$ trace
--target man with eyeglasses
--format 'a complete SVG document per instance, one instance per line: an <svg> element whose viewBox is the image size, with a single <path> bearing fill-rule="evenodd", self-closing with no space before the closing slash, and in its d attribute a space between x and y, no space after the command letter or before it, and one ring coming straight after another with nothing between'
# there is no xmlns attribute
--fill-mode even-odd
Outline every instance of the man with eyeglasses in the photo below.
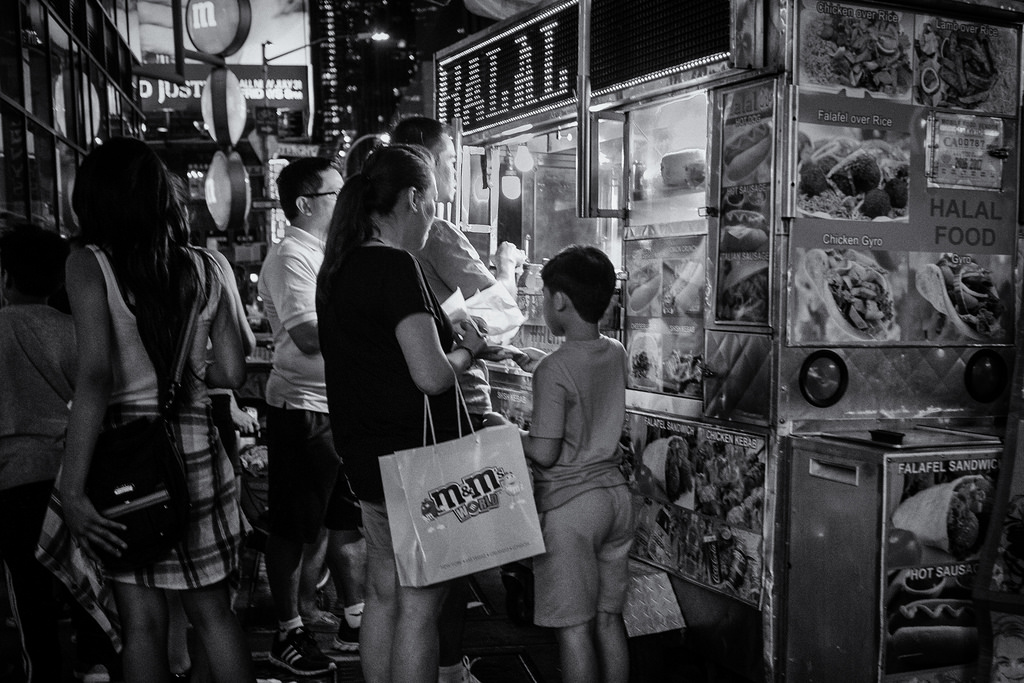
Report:
<svg viewBox="0 0 1024 683"><path fill-rule="evenodd" d="M327 562L337 582L343 585L338 597L346 602L346 618L333 645L338 649L352 651L358 648L358 619L361 609L365 549L358 530L362 520L357 503L349 487L331 433L315 303L316 282L333 210L344 180L327 158L300 158L282 169L277 181L281 205L288 222L283 240L270 251L260 271L259 290L272 331L275 347L273 365L266 387L269 484L268 506L269 530L265 556L268 579L279 628L269 655L270 662L297 675L319 675L336 668L334 662L323 653L299 613L300 580L304 549L317 541L324 526L328 529Z"/></svg>

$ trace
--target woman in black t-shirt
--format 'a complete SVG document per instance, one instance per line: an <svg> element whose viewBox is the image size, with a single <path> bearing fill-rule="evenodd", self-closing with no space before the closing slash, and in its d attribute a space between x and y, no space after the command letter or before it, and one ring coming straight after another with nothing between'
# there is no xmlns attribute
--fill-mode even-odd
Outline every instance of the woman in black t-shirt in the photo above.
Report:
<svg viewBox="0 0 1024 683"><path fill-rule="evenodd" d="M366 604L360 631L360 655L366 679L432 683L437 677L437 620L447 584L419 588L399 587L378 463L379 456L423 445L423 395L428 395L438 442L458 437L460 418L454 388L457 374L465 371L486 343L473 324L463 323L455 330L433 296L414 257L407 251L421 248L434 215L437 195L431 160L422 149L394 145L373 152L360 173L346 180L335 207L318 282L317 313L333 436L353 491L361 501L367 546Z"/></svg>

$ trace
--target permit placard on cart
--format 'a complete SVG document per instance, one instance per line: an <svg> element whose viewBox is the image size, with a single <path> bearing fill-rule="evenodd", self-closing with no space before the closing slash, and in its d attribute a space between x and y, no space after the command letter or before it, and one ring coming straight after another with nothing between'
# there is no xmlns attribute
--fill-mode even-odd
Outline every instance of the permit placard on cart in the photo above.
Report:
<svg viewBox="0 0 1024 683"><path fill-rule="evenodd" d="M402 586L425 586L484 570L543 553L545 549L528 470L517 426L511 424L486 428L455 440L397 452L379 459L399 580Z"/></svg>

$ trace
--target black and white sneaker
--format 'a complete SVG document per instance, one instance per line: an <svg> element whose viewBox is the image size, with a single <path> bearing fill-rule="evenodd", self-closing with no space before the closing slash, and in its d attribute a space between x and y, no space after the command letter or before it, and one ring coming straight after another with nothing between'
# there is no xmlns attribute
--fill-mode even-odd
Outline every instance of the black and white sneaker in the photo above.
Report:
<svg viewBox="0 0 1024 683"><path fill-rule="evenodd" d="M270 662L297 675L315 675L324 674L336 669L335 663L323 653L312 634L301 626L288 632L284 639L274 638L268 658Z"/></svg>

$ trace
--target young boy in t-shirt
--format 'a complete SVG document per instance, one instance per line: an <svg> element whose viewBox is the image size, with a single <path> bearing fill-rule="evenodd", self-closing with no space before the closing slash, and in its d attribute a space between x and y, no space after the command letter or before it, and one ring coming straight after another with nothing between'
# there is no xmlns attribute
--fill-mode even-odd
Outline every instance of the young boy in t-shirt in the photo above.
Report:
<svg viewBox="0 0 1024 683"><path fill-rule="evenodd" d="M550 260L542 270L545 322L554 335L566 337L562 345L548 356L535 349L524 349L531 359L520 364L533 372L533 413L530 432L522 432L524 452L533 465L535 495L547 552L534 559L536 625L556 627L564 682L625 683L629 673L627 642L622 613L628 582L628 556L633 536L633 515L626 481L619 469L619 440L624 420L627 356L621 343L600 334L598 323L610 301L615 284L614 268L607 256L594 247L571 245Z"/></svg>

